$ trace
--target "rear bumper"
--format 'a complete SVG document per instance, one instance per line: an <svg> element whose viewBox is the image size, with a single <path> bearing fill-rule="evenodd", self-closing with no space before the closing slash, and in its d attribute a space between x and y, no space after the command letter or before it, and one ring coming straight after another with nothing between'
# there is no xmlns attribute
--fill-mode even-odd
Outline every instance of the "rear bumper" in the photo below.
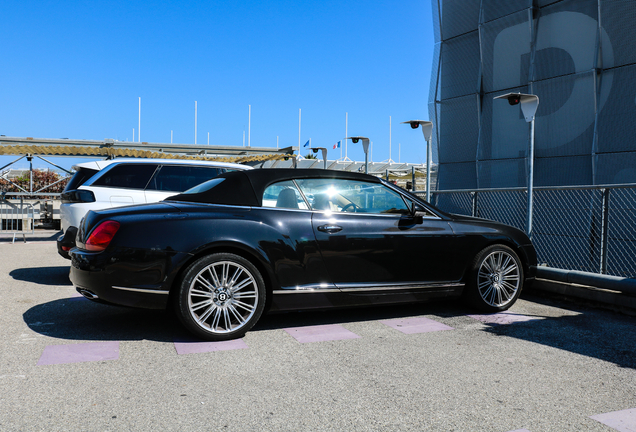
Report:
<svg viewBox="0 0 636 432"><path fill-rule="evenodd" d="M115 253L102 252L95 253L73 248L70 252L71 262L70 279L76 289L79 293L92 300L112 304L138 308L157 309L165 309L168 304L170 289L176 273L176 263L187 259L187 254L159 251L128 250Z"/></svg>
<svg viewBox="0 0 636 432"><path fill-rule="evenodd" d="M63 235L58 237L57 242L57 249L59 254L66 259L70 259L69 251L76 245L75 241L78 229L74 226L70 226L64 231Z"/></svg>

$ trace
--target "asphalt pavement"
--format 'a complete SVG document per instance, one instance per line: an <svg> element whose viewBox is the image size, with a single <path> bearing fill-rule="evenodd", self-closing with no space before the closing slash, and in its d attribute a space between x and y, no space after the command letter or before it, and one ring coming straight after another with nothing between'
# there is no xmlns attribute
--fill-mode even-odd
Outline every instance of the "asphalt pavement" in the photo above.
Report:
<svg viewBox="0 0 636 432"><path fill-rule="evenodd" d="M266 315L243 339L227 344L196 343L171 314L95 304L78 296L68 280L69 262L57 255L53 233L27 243L0 238L0 290L3 307L0 316L0 431L65 430L100 431L134 430L311 431L595 431L636 430L636 318L526 292L508 314L483 316L451 300L414 305Z"/></svg>

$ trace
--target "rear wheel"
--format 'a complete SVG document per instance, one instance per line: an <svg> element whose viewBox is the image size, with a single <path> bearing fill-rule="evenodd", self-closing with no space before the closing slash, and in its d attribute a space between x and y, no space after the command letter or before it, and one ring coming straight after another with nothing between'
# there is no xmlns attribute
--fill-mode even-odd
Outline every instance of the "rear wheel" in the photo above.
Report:
<svg viewBox="0 0 636 432"><path fill-rule="evenodd" d="M477 254L468 273L468 278L465 290L465 297L469 304L483 311L495 312L506 310L512 306L520 295L523 285L524 277L522 264L516 253L509 247L502 245L491 245Z"/></svg>
<svg viewBox="0 0 636 432"><path fill-rule="evenodd" d="M227 340L243 336L259 319L264 309L266 297L265 285L261 275L253 264L241 256L227 253L217 253L200 258L187 269L180 283L176 308L177 315L186 328L203 339L214 341Z"/></svg>

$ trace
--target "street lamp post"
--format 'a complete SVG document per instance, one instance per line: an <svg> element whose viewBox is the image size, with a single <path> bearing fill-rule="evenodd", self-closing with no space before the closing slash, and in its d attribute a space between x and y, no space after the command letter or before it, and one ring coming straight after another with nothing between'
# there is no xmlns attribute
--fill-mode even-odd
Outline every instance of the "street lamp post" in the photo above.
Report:
<svg viewBox="0 0 636 432"><path fill-rule="evenodd" d="M528 237L532 238L533 195L534 154L535 128L534 121L539 102L538 96L529 94L515 93L509 93L496 97L493 99L507 99L510 105L521 105L521 110L527 123L530 123L530 139L528 153L527 208L527 225L526 230Z"/></svg>
<svg viewBox="0 0 636 432"><path fill-rule="evenodd" d="M283 160L287 161L287 160L291 159L293 168L296 169L297 167L297 155L293 154L286 154L285 156L284 154Z"/></svg>
<svg viewBox="0 0 636 432"><path fill-rule="evenodd" d="M327 149L323 147L316 147L311 149L315 155L318 151L319 150L321 150L322 156L323 157L324 169L328 168L327 167Z"/></svg>
<svg viewBox="0 0 636 432"><path fill-rule="evenodd" d="M363 149L365 154L365 174L368 174L368 153L370 140L366 137L357 136L355 137L348 137L345 139L351 139L354 144L360 142L358 141L362 140Z"/></svg>
<svg viewBox="0 0 636 432"><path fill-rule="evenodd" d="M431 170L432 148L431 143L433 123L429 121L417 120L412 120L404 122L400 124L409 124L412 129L417 129L421 124L424 137L427 144L427 161L426 188L426 201L430 203L430 198L431 188L430 186Z"/></svg>

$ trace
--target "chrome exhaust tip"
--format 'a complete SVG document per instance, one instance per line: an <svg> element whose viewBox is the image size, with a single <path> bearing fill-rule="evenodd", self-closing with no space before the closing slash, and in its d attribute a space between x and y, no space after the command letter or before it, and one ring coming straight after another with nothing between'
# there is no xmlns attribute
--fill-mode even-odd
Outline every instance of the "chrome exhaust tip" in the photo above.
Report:
<svg viewBox="0 0 636 432"><path fill-rule="evenodd" d="M77 289L77 290L79 294L80 294L84 297L90 300L98 300L99 298L96 294L86 289L80 288Z"/></svg>

